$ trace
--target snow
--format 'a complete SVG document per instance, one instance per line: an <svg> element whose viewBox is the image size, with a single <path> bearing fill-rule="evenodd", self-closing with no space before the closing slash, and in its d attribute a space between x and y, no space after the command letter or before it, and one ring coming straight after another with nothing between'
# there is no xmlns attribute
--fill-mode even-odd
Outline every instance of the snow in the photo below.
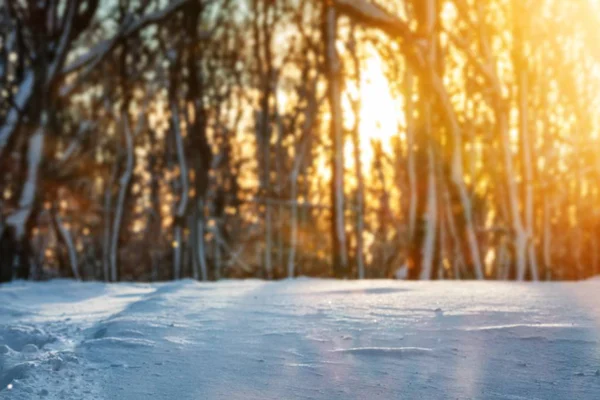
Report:
<svg viewBox="0 0 600 400"><path fill-rule="evenodd" d="M19 119L19 115L22 111L32 95L34 83L34 74L32 70L28 69L16 95L13 100L16 107L12 106L3 124L0 128L0 154L1 156L10 138L17 127Z"/></svg>
<svg viewBox="0 0 600 400"><path fill-rule="evenodd" d="M0 399L201 399L351 399L428 398L545 399L600 398L600 280L575 283L437 282L339 281L301 278L276 282L254 280L201 283L189 280L156 284L123 283L119 284L83 283L61 280L42 283L14 282L0 287Z"/></svg>
<svg viewBox="0 0 600 400"><path fill-rule="evenodd" d="M38 176L39 168L41 163L45 136L43 127L46 122L46 117L44 112L42 115L42 124L30 138L27 153L27 177L24 183L19 203L19 209L7 218L7 223L15 227L17 237L20 238L25 234L25 225L31 213L35 197L38 180Z"/></svg>

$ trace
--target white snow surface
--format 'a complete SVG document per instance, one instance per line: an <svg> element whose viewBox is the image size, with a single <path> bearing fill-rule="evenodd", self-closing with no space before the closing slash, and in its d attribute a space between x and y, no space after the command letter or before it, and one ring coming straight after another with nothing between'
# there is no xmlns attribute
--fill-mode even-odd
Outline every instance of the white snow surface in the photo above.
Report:
<svg viewBox="0 0 600 400"><path fill-rule="evenodd" d="M117 284L87 283L59 280L42 283L16 282L0 286L0 399L403 399L600 399L600 280L573 283L439 282L351 281L300 279L273 282L255 280L200 283L189 280L156 284L125 283Z"/></svg>

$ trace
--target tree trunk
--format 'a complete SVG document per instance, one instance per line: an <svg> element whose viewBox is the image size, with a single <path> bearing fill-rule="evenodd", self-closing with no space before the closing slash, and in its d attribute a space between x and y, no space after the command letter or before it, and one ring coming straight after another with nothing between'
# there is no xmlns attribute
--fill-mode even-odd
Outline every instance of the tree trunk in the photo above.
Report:
<svg viewBox="0 0 600 400"><path fill-rule="evenodd" d="M193 116L189 111L189 107L185 107L185 112L189 135L189 146L195 150L190 154L191 164L190 168L194 170L195 182L195 189L197 200L194 206L194 226L192 230L195 234L194 241L194 266L199 267L199 271L195 269L194 278L206 281L208 277L205 234L206 230L204 205L209 184L209 174L212 164L212 152L207 137L207 118L205 108L205 73L202 67L199 67L205 58L203 47L197 47L192 45L187 48L188 91L187 96L187 104L193 104ZM191 43L199 42L198 33L199 24L205 5L201 2L191 2L187 5L186 20L186 29Z"/></svg>
<svg viewBox="0 0 600 400"><path fill-rule="evenodd" d="M415 234L417 218L417 172L415 162L416 147L415 138L414 118L413 99L413 77L410 68L406 68L405 79L405 100L406 108L405 112L406 116L407 144L407 164L409 187L408 234L408 239L411 243Z"/></svg>
<svg viewBox="0 0 600 400"><path fill-rule="evenodd" d="M434 261L438 219L437 210L437 197L435 165L434 154L430 146L428 150L428 182L426 214L425 223L425 237L423 242L422 255L422 262L419 279L423 280L428 280L432 278Z"/></svg>
<svg viewBox="0 0 600 400"><path fill-rule="evenodd" d="M205 226L204 203L203 198L199 198L197 206L197 220L196 218L197 229L196 233L197 245L196 251L197 257L197 261L200 267L200 278L203 282L208 280L208 270L206 258Z"/></svg>
<svg viewBox="0 0 600 400"><path fill-rule="evenodd" d="M58 232L62 241L66 247L69 260L73 276L77 280L81 280L78 267L78 261L77 254L70 230L65 227L59 214L56 209L53 214L54 221Z"/></svg>
<svg viewBox="0 0 600 400"><path fill-rule="evenodd" d="M22 185L18 205L18 209L7 217L5 230L9 233L5 238L8 244L5 253L7 260L5 266L9 266L11 279L14 277L26 279L29 274L30 262L32 254L33 227L40 201L37 197L38 188L42 172L41 167L48 124L47 112L41 112L38 126L28 138L26 158L27 165L24 181Z"/></svg>
<svg viewBox="0 0 600 400"><path fill-rule="evenodd" d="M15 228L12 226L5 226L0 235L0 283L4 282L8 282L13 279L14 271L14 262L16 254L16 250L18 245L15 233Z"/></svg>
<svg viewBox="0 0 600 400"><path fill-rule="evenodd" d="M125 144L125 168L119 180L119 188L112 230L111 244L110 249L111 281L116 282L118 279L118 260L119 238L122 226L122 221L126 199L133 172L134 162L134 158L133 139L129 123L129 119L126 111L123 111L121 116L122 128Z"/></svg>
<svg viewBox="0 0 600 400"><path fill-rule="evenodd" d="M505 177L508 190L509 204L514 240L514 245L516 260L516 279L522 282L525 278L527 265L527 244L528 240L527 235L522 223L519 206L519 196L514 169L508 126L508 117L505 111L499 111L497 114L497 119L502 141Z"/></svg>
<svg viewBox="0 0 600 400"><path fill-rule="evenodd" d="M463 216L465 221L465 231L472 264L476 279L484 279L483 269L478 240L476 235L474 219L472 213L472 205L468 190L464 180L462 133L455 113L452 107L448 94L443 85L442 81L430 65L429 68L429 77L447 121L452 135L452 149L453 147L451 170L451 179L457 189L461 203Z"/></svg>
<svg viewBox="0 0 600 400"><path fill-rule="evenodd" d="M176 147L177 158L179 166L179 175L181 187L181 196L175 214L173 240L173 276L175 280L181 279L182 275L182 253L183 249L182 236L183 227L188 206L189 192L189 179L185 152L179 114L179 109L175 92L176 88L171 87L170 104L172 131Z"/></svg>
<svg viewBox="0 0 600 400"><path fill-rule="evenodd" d="M548 281L552 279L552 255L551 251L552 241L551 213L550 200L548 199L549 193L545 194L543 202L544 206L543 211L543 225L544 229L543 244L544 270L545 270L545 280Z"/></svg>
<svg viewBox="0 0 600 400"><path fill-rule="evenodd" d="M272 207L270 203L270 198L266 198L264 202L265 210L265 265L266 275L267 279L273 279L272 253L273 242L272 223Z"/></svg>
<svg viewBox="0 0 600 400"><path fill-rule="evenodd" d="M298 190L298 179L301 172L304 172L304 178L303 182L306 182L306 164L305 160L309 151L310 136L312 130L317 109L317 101L314 95L314 89L309 96L308 103L305 114L305 118L299 141L296 147L294 163L290 177L290 194L291 206L290 229L290 248L288 253L287 272L288 279L296 276L295 265L296 251L298 244L298 221L299 217ZM302 208L302 219L305 224L306 221L306 207ZM308 193L304 192L304 202L306 202Z"/></svg>
<svg viewBox="0 0 600 400"><path fill-rule="evenodd" d="M33 211L38 187L38 179L40 172L40 167L44 150L46 120L45 113L39 126L31 136L28 141L27 154L27 167L26 178L21 189L21 194L18 202L19 207L16 212L8 216L6 223L14 227L17 240L21 241L24 237L26 233L26 225Z"/></svg>
<svg viewBox="0 0 600 400"><path fill-rule="evenodd" d="M111 251L111 225L112 191L112 186L117 174L116 161L112 167L112 171L108 179L105 184L104 195L103 230L103 258L102 260L104 281L109 282L110 280L110 267L111 263L110 259Z"/></svg>
<svg viewBox="0 0 600 400"><path fill-rule="evenodd" d="M361 108L360 90L361 84L361 67L357 52L354 27L352 27L351 38L351 50L355 73L355 78L359 93L358 98L351 100L354 117L354 125L352 131L352 138L355 172L357 181L356 196L356 251L357 279L365 279L364 234L365 225L364 218L365 201L364 196L364 181L360 151L360 126L361 120L360 116Z"/></svg>
<svg viewBox="0 0 600 400"><path fill-rule="evenodd" d="M516 87L517 93L517 101L519 112L520 149L524 190L523 189L524 227L520 228L525 232L516 231L518 244L517 246L518 258L521 257L522 246L526 246L527 256L527 263L529 267L531 280L538 281L538 269L534 238L534 202L532 144L531 132L529 128L528 89L528 77L529 67L525 53L524 21L521 17L524 10L523 1L513 1L513 32L514 44L512 58L517 77ZM527 266L519 265L519 280L523 279L526 272L521 271Z"/></svg>
<svg viewBox="0 0 600 400"><path fill-rule="evenodd" d="M217 280L221 279L222 271L222 262L221 243L221 239L219 225L219 221L215 219L215 223L213 227L214 245L214 253L215 275L215 279Z"/></svg>
<svg viewBox="0 0 600 400"><path fill-rule="evenodd" d="M365 279L364 251L364 229L365 225L364 220L364 180L362 172L362 165L360 157L360 148L358 122L357 125L353 131L353 143L354 151L355 171L357 179L356 198L356 251L357 273L358 279Z"/></svg>
<svg viewBox="0 0 600 400"><path fill-rule="evenodd" d="M295 255L297 243L298 229L298 220L297 187L297 174L293 174L290 191L290 197L292 202L291 206L290 227L290 248L288 253L287 270L287 277L292 279L295 275Z"/></svg>
<svg viewBox="0 0 600 400"><path fill-rule="evenodd" d="M328 94L331 114L330 131L333 145L331 189L332 213L332 238L333 268L334 276L339 278L346 277L348 272L348 263L344 209L344 163L343 144L344 140L343 133L343 119L341 101L341 67L336 48L337 26L336 10L330 5L325 8L325 23L326 55L328 71Z"/></svg>
<svg viewBox="0 0 600 400"><path fill-rule="evenodd" d="M444 210L444 214L446 217L446 221L448 228L448 235L452 238L453 248L453 255L452 259L454 279L460 279L462 270L465 266L465 257L463 252L461 235L457 231L452 204L452 201L447 183L443 185L443 198L445 207Z"/></svg>

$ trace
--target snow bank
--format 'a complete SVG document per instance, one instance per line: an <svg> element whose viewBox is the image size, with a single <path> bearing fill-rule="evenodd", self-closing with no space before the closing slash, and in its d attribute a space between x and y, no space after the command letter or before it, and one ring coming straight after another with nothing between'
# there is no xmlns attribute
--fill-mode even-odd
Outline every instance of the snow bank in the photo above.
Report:
<svg viewBox="0 0 600 400"><path fill-rule="evenodd" d="M208 398L245 399L320 398L324 399L451 398L529 399L536 398L600 398L600 281L554 284L530 284L479 282L452 282L344 281L300 279L272 283L255 280L200 283L188 280L161 284L122 284L78 283L62 280L43 283L17 282L0 287L0 399L191 399Z"/></svg>

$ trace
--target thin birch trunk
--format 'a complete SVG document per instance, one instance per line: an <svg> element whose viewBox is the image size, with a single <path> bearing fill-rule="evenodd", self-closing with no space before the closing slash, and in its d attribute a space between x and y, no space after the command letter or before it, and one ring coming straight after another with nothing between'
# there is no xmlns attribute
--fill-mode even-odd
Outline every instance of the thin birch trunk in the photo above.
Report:
<svg viewBox="0 0 600 400"><path fill-rule="evenodd" d="M281 202L278 207L278 211L277 215L278 219L277 236L277 256L278 268L282 271L284 267L284 240L283 236L284 226L284 217L283 219L284 211L284 206Z"/></svg>
<svg viewBox="0 0 600 400"><path fill-rule="evenodd" d="M343 119L341 101L341 67L336 48L337 26L337 17L335 9L331 4L326 7L326 43L328 74L328 91L331 114L330 129L333 145L331 195L332 193L332 218L333 268L335 277L344 277L348 270L348 263L344 211L344 163L343 144L344 140L343 133Z"/></svg>
<svg viewBox="0 0 600 400"><path fill-rule="evenodd" d="M592 254L592 276L597 276L598 272L598 264L599 260L598 247L598 241L597 234L598 228L597 228L594 223L594 227L592 231L591 244L592 250L591 248Z"/></svg>
<svg viewBox="0 0 600 400"><path fill-rule="evenodd" d="M452 208L451 200L447 185L444 185L444 197L446 222L447 222L449 234L451 236L454 247L453 252L453 265L454 279L459 279L461 275L460 272L464 266L464 255L462 249L462 241L457 231Z"/></svg>
<svg viewBox="0 0 600 400"><path fill-rule="evenodd" d="M111 281L116 282L118 279L118 249L119 245L118 241L121 229L124 207L128 189L132 176L134 163L133 156L133 138L130 129L128 116L126 110L121 115L122 130L125 141L125 149L126 161L125 168L122 175L119 180L119 189L116 206L112 231L110 251Z"/></svg>
<svg viewBox="0 0 600 400"><path fill-rule="evenodd" d="M208 269L206 260L205 231L204 201L201 197L198 201L197 210L198 215L196 220L197 228L196 234L197 244L197 261L200 267L200 277L202 281L207 281L208 277Z"/></svg>
<svg viewBox="0 0 600 400"><path fill-rule="evenodd" d="M110 282L110 263L111 224L111 220L110 216L111 212L111 203L112 196L110 187L106 187L104 195L104 212L103 221L104 219L103 228L103 275L106 282Z"/></svg>
<svg viewBox="0 0 600 400"><path fill-rule="evenodd" d="M283 142L284 128L282 119L278 109L277 96L274 94L275 104L275 111L274 115L276 120L277 130L276 158L277 190L276 189L277 198L280 199L284 184L283 161ZM279 271L284 269L284 240L283 236L284 226L284 207L281 202L278 206L277 216L278 220L277 229L277 263ZM273 86L277 85L273 82Z"/></svg>
<svg viewBox="0 0 600 400"><path fill-rule="evenodd" d="M54 214L54 219L59 233L66 247L70 265L73 275L76 280L81 280L78 267L78 259L77 254L73 240L70 230L65 227L59 214L57 210Z"/></svg>
<svg viewBox="0 0 600 400"><path fill-rule="evenodd" d="M435 163L433 151L430 146L428 150L428 180L427 203L427 216L425 237L423 243L423 250L422 265L420 275L420 280L427 280L431 279L433 270L433 265L435 253L435 245L436 239L438 218L437 211L437 195L435 167Z"/></svg>
<svg viewBox="0 0 600 400"><path fill-rule="evenodd" d="M416 148L414 120L413 87L413 76L408 67L405 74L405 97L406 111L407 151L407 164L409 187L409 207L408 230L408 235L409 241L412 241L415 233L417 217L417 204L418 200L417 193L417 175L415 159Z"/></svg>
<svg viewBox="0 0 600 400"><path fill-rule="evenodd" d="M182 252L183 248L182 237L182 233L185 214L187 210L189 197L189 179L183 140L180 123L179 112L179 108L176 103L176 99L172 98L170 101L171 116L174 136L175 140L177 157L180 171L179 175L181 187L181 197L176 212L176 219L174 225L173 254L174 279L181 279L182 271Z"/></svg>
<svg viewBox="0 0 600 400"><path fill-rule="evenodd" d="M266 201L264 205L265 207L265 267L268 280L273 278L272 253L272 207L269 201Z"/></svg>
<svg viewBox="0 0 600 400"><path fill-rule="evenodd" d="M528 262L531 274L531 279L535 281L539 280L538 273L538 266L534 243L534 203L533 170L530 137L530 131L528 128L528 106L527 102L528 92L527 71L526 66L519 63L521 70L518 75L519 87L518 95L519 109L519 121L521 138L524 181L525 188L524 193L525 220L527 240Z"/></svg>
<svg viewBox="0 0 600 400"><path fill-rule="evenodd" d="M364 214L365 205L364 194L364 180L362 168L362 161L360 155L360 126L361 120L360 116L361 106L361 100L359 96L358 98L351 100L354 117L354 125L352 129L352 138L354 162L355 172L357 181L356 196L356 252L357 274L358 279L365 279L364 248L364 231L365 227ZM357 52L354 25L351 34L351 50L355 73L355 78L359 94L361 85L361 67Z"/></svg>
<svg viewBox="0 0 600 400"><path fill-rule="evenodd" d="M504 161L505 176L508 190L510 212L514 237L514 244L517 270L516 279L522 282L525 278L527 265L527 246L528 238L522 222L519 207L519 196L516 182L508 129L508 118L505 112L500 111L497 117L502 140Z"/></svg>
<svg viewBox="0 0 600 400"><path fill-rule="evenodd" d="M442 214L439 218L439 235L438 233L439 241L439 258L437 264L438 264L437 279L444 279L446 278L444 261L448 258L447 255L447 241L448 237L446 223L447 220L444 218L442 209L440 207L440 213Z"/></svg>
<svg viewBox="0 0 600 400"><path fill-rule="evenodd" d="M363 236L365 227L364 218L364 180L362 172L362 165L360 157L360 148L358 127L357 125L353 131L354 158L355 164L355 171L357 178L356 200L357 204L356 217L356 255L358 279L365 279L364 251L364 238Z"/></svg>
<svg viewBox="0 0 600 400"><path fill-rule="evenodd" d="M103 225L103 275L106 282L110 282L110 276L111 232L111 221L112 195L112 186L117 174L116 161L112 166L112 170L104 190L104 202Z"/></svg>
<svg viewBox="0 0 600 400"><path fill-rule="evenodd" d="M287 277L292 279L295 275L295 254L297 245L298 227L297 181L299 168L295 168L292 173L291 179L290 196L292 202L291 206L290 241L290 248L288 253L287 270Z"/></svg>
<svg viewBox="0 0 600 400"><path fill-rule="evenodd" d="M222 240L220 235L219 222L220 221L216 220L213 228L214 244L215 279L218 280L221 278L222 268L222 263L221 244Z"/></svg>
<svg viewBox="0 0 600 400"><path fill-rule="evenodd" d="M497 250L496 261L497 265L496 278L499 280L506 280L508 275L506 272L508 262L507 259L507 252L505 242L502 238L498 245Z"/></svg>
<svg viewBox="0 0 600 400"><path fill-rule="evenodd" d="M288 254L287 269L287 277L292 279L295 275L295 253L297 245L298 221L298 210L297 201L293 201L291 206L290 247ZM293 200L297 199L297 183L294 181L292 181L290 191L290 195Z"/></svg>
<svg viewBox="0 0 600 400"><path fill-rule="evenodd" d="M287 270L287 277L292 279L295 275L295 260L298 237L298 209L297 186L298 177L302 163L302 157L304 153L305 143L301 141L301 149L300 154L296 154L295 161L291 176L290 189L291 208L290 233L290 248L288 253ZM305 141L305 138L301 139Z"/></svg>
<svg viewBox="0 0 600 400"><path fill-rule="evenodd" d="M543 226L544 228L543 245L544 267L545 271L545 280L547 281L551 280L552 256L551 250L552 242L552 235L551 220L550 215L551 211L550 202L548 198L549 194L547 193L543 201L544 206L543 213Z"/></svg>
<svg viewBox="0 0 600 400"><path fill-rule="evenodd" d="M296 273L295 266L296 251L298 244L298 220L299 216L298 207L298 180L302 167L305 163L305 159L309 144L311 130L313 126L317 107L317 100L313 97L309 97L308 104L305 114L305 120L303 125L301 141L296 148L294 163L290 177L290 198L291 202L290 237L290 248L288 253L287 270L288 279L294 277ZM307 193L305 193L304 201L306 204L307 198ZM306 207L303 207L303 216L305 216ZM304 176L306 183L306 173ZM304 174L307 168L304 168Z"/></svg>
<svg viewBox="0 0 600 400"><path fill-rule="evenodd" d="M200 280L200 267L198 253L198 228L196 211L187 217L188 219L189 233L187 241L187 248L190 254L188 256L188 260L191 266L192 278L195 280Z"/></svg>

